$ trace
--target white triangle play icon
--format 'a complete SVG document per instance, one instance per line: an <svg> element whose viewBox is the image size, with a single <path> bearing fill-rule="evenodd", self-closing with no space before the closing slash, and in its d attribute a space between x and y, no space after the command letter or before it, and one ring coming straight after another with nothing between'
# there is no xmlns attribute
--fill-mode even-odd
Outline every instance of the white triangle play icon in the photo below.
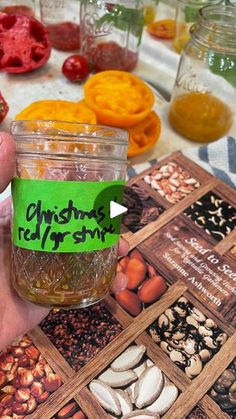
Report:
<svg viewBox="0 0 236 419"><path fill-rule="evenodd" d="M121 205L116 202L112 201L110 201L110 217L111 219L116 217L128 211L128 208L125 207Z"/></svg>

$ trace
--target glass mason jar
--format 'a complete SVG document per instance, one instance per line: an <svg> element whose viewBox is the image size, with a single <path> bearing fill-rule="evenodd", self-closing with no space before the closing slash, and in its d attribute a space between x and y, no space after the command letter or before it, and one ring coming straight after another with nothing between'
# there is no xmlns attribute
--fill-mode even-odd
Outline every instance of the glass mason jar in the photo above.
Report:
<svg viewBox="0 0 236 419"><path fill-rule="evenodd" d="M223 6L207 6L201 9L198 21L191 29L191 39L187 44L182 54L174 89L172 95L169 113L169 120L173 128L178 132L189 139L195 141L206 142L213 141L225 135L231 126L236 112L236 9L232 7L221 5Z"/></svg>
<svg viewBox="0 0 236 419"><path fill-rule="evenodd" d="M3 12L9 14L19 14L26 15L32 17L36 16L35 15L35 1L33 0L15 0L11 1L7 0L0 0L0 12Z"/></svg>
<svg viewBox="0 0 236 419"><path fill-rule="evenodd" d="M42 23L46 26L52 45L56 49L64 51L72 51L76 50L80 48L80 2L77 0L40 0L40 14Z"/></svg>
<svg viewBox="0 0 236 419"><path fill-rule="evenodd" d="M16 176L13 181L12 191L14 212L12 233L13 249L13 286L22 298L42 306L67 308L68 307L82 307L95 303L103 298L109 291L116 269L117 254L121 217L110 219L110 200L121 202L126 172L126 161L128 141L128 135L126 131L110 127L51 121L13 121L11 131L15 139L17 156L16 169Z"/></svg>
<svg viewBox="0 0 236 419"><path fill-rule="evenodd" d="M95 71L110 70L114 69L130 71L134 69L138 60L138 52L141 40L144 23L144 13L142 1L137 0L131 0L128 2L124 0L112 0L108 2L105 0L81 0L81 12L80 16L81 28L81 51L82 55L86 56L89 61L93 66Z"/></svg>
<svg viewBox="0 0 236 419"><path fill-rule="evenodd" d="M173 41L173 46L176 52L180 53L187 42L190 38L190 29L193 23L197 21L199 10L203 7L207 5L214 5L222 3L222 0L177 0L176 11L176 32L175 37Z"/></svg>

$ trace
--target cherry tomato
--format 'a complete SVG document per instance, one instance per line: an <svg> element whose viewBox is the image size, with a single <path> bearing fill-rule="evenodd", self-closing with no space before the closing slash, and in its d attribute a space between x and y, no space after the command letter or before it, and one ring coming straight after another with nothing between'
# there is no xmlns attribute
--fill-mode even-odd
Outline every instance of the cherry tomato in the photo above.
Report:
<svg viewBox="0 0 236 419"><path fill-rule="evenodd" d="M51 51L51 45L48 36L44 27L40 22L33 18L17 14L8 14L0 13L0 44L1 48L0 61L0 70L10 73L23 73L28 72L40 67L46 63L49 58Z"/></svg>
<svg viewBox="0 0 236 419"><path fill-rule="evenodd" d="M1 93L0 91L0 122L2 122L6 116L8 112L9 108L7 103Z"/></svg>
<svg viewBox="0 0 236 419"><path fill-rule="evenodd" d="M89 72L89 66L87 61L85 57L78 55L73 55L69 57L68 57L63 64L62 69L62 71L65 77L69 80L73 82L78 82L82 81L88 76Z"/></svg>

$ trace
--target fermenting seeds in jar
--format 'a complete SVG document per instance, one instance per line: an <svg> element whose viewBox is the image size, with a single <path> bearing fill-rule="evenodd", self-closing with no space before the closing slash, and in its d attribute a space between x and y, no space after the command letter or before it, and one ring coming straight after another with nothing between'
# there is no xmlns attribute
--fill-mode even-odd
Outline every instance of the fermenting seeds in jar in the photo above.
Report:
<svg viewBox="0 0 236 419"><path fill-rule="evenodd" d="M126 167L127 145L127 135L126 131L101 126L52 121L15 121L12 125L12 133L16 139L17 159L16 177L13 181L14 220L13 225L13 285L21 297L37 304L51 307L86 306L101 300L109 291L115 273L121 217L110 219L110 201L122 202L122 197Z"/></svg>
<svg viewBox="0 0 236 419"><path fill-rule="evenodd" d="M112 70L120 70L131 71L137 66L139 48L141 41L144 22L144 12L141 0L131 0L128 2L124 0L113 0L108 2L104 0L82 0L80 12L81 32L81 54L85 56L92 65L95 71Z"/></svg>
<svg viewBox="0 0 236 419"><path fill-rule="evenodd" d="M53 48L64 51L72 51L80 49L80 2L76 0L40 0L40 8L41 22L46 26Z"/></svg>
<svg viewBox="0 0 236 419"><path fill-rule="evenodd" d="M236 63L236 9L232 7L222 5L220 6L206 6L200 10L198 21L191 29L191 39L186 45L181 58L175 85L172 96L169 112L169 121L173 128L179 133L190 140L202 142L208 142L216 140L226 134L232 125L236 109L236 75L235 71Z"/></svg>

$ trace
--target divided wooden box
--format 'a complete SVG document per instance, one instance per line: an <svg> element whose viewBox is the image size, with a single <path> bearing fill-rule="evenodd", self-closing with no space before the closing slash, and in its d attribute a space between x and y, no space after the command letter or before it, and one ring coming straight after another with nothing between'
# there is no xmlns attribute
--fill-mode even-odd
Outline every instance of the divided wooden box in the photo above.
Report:
<svg viewBox="0 0 236 419"><path fill-rule="evenodd" d="M128 184L131 188L134 184L149 192L150 196L164 209L157 219L134 233L123 227L123 236L128 240L131 249L138 248L145 260L149 262L167 281L168 289L159 300L143 310L137 317L133 317L120 307L113 296L108 296L102 304L115 317L122 327L122 331L92 359L77 372L71 367L39 326L34 329L28 334L37 348L55 372L59 374L62 380L62 386L53 393L31 414L26 418L35 419L50 419L64 406L72 399L76 401L88 418L108 418L109 416L99 404L88 388L89 383L101 373L119 355L132 343L143 344L147 347L147 355L162 371L179 390L179 396L168 412L164 414L163 419L181 419L187 417L197 404L202 410L207 418L222 419L230 418L207 393L222 373L230 364L236 356L236 312L235 295L231 288L228 296L223 297L220 291L212 287L212 283L203 282L201 291L194 281L186 280L178 268L181 264L182 256L177 254L175 258L176 263L171 265L163 255L169 252L170 244L170 236L176 233L178 237L186 239L195 237L198 244L204 249L208 248L218 261L212 272L216 272L217 266L224 266L226 271L232 269L232 275L228 277L233 279L236 272L236 258L230 251L236 241L236 229L232 230L224 239L218 241L195 224L184 212L191 205L209 192L213 192L233 207L236 203L236 192L221 181L208 173L178 152L159 162L154 168L158 168L171 162L175 162L189 172L201 185L175 204L169 202L143 180L144 176L153 171L154 167L131 179ZM192 380L185 374L153 340L147 332L147 328L167 309L178 300L181 296L185 297L208 318L212 319L228 336L227 341L205 366L200 374ZM194 266L189 265L190 277L194 273L197 283L203 279L200 273L198 277ZM196 258L198 251L201 247L191 249ZM208 290L208 294L202 292L203 286ZM203 254L203 260L207 256Z"/></svg>

